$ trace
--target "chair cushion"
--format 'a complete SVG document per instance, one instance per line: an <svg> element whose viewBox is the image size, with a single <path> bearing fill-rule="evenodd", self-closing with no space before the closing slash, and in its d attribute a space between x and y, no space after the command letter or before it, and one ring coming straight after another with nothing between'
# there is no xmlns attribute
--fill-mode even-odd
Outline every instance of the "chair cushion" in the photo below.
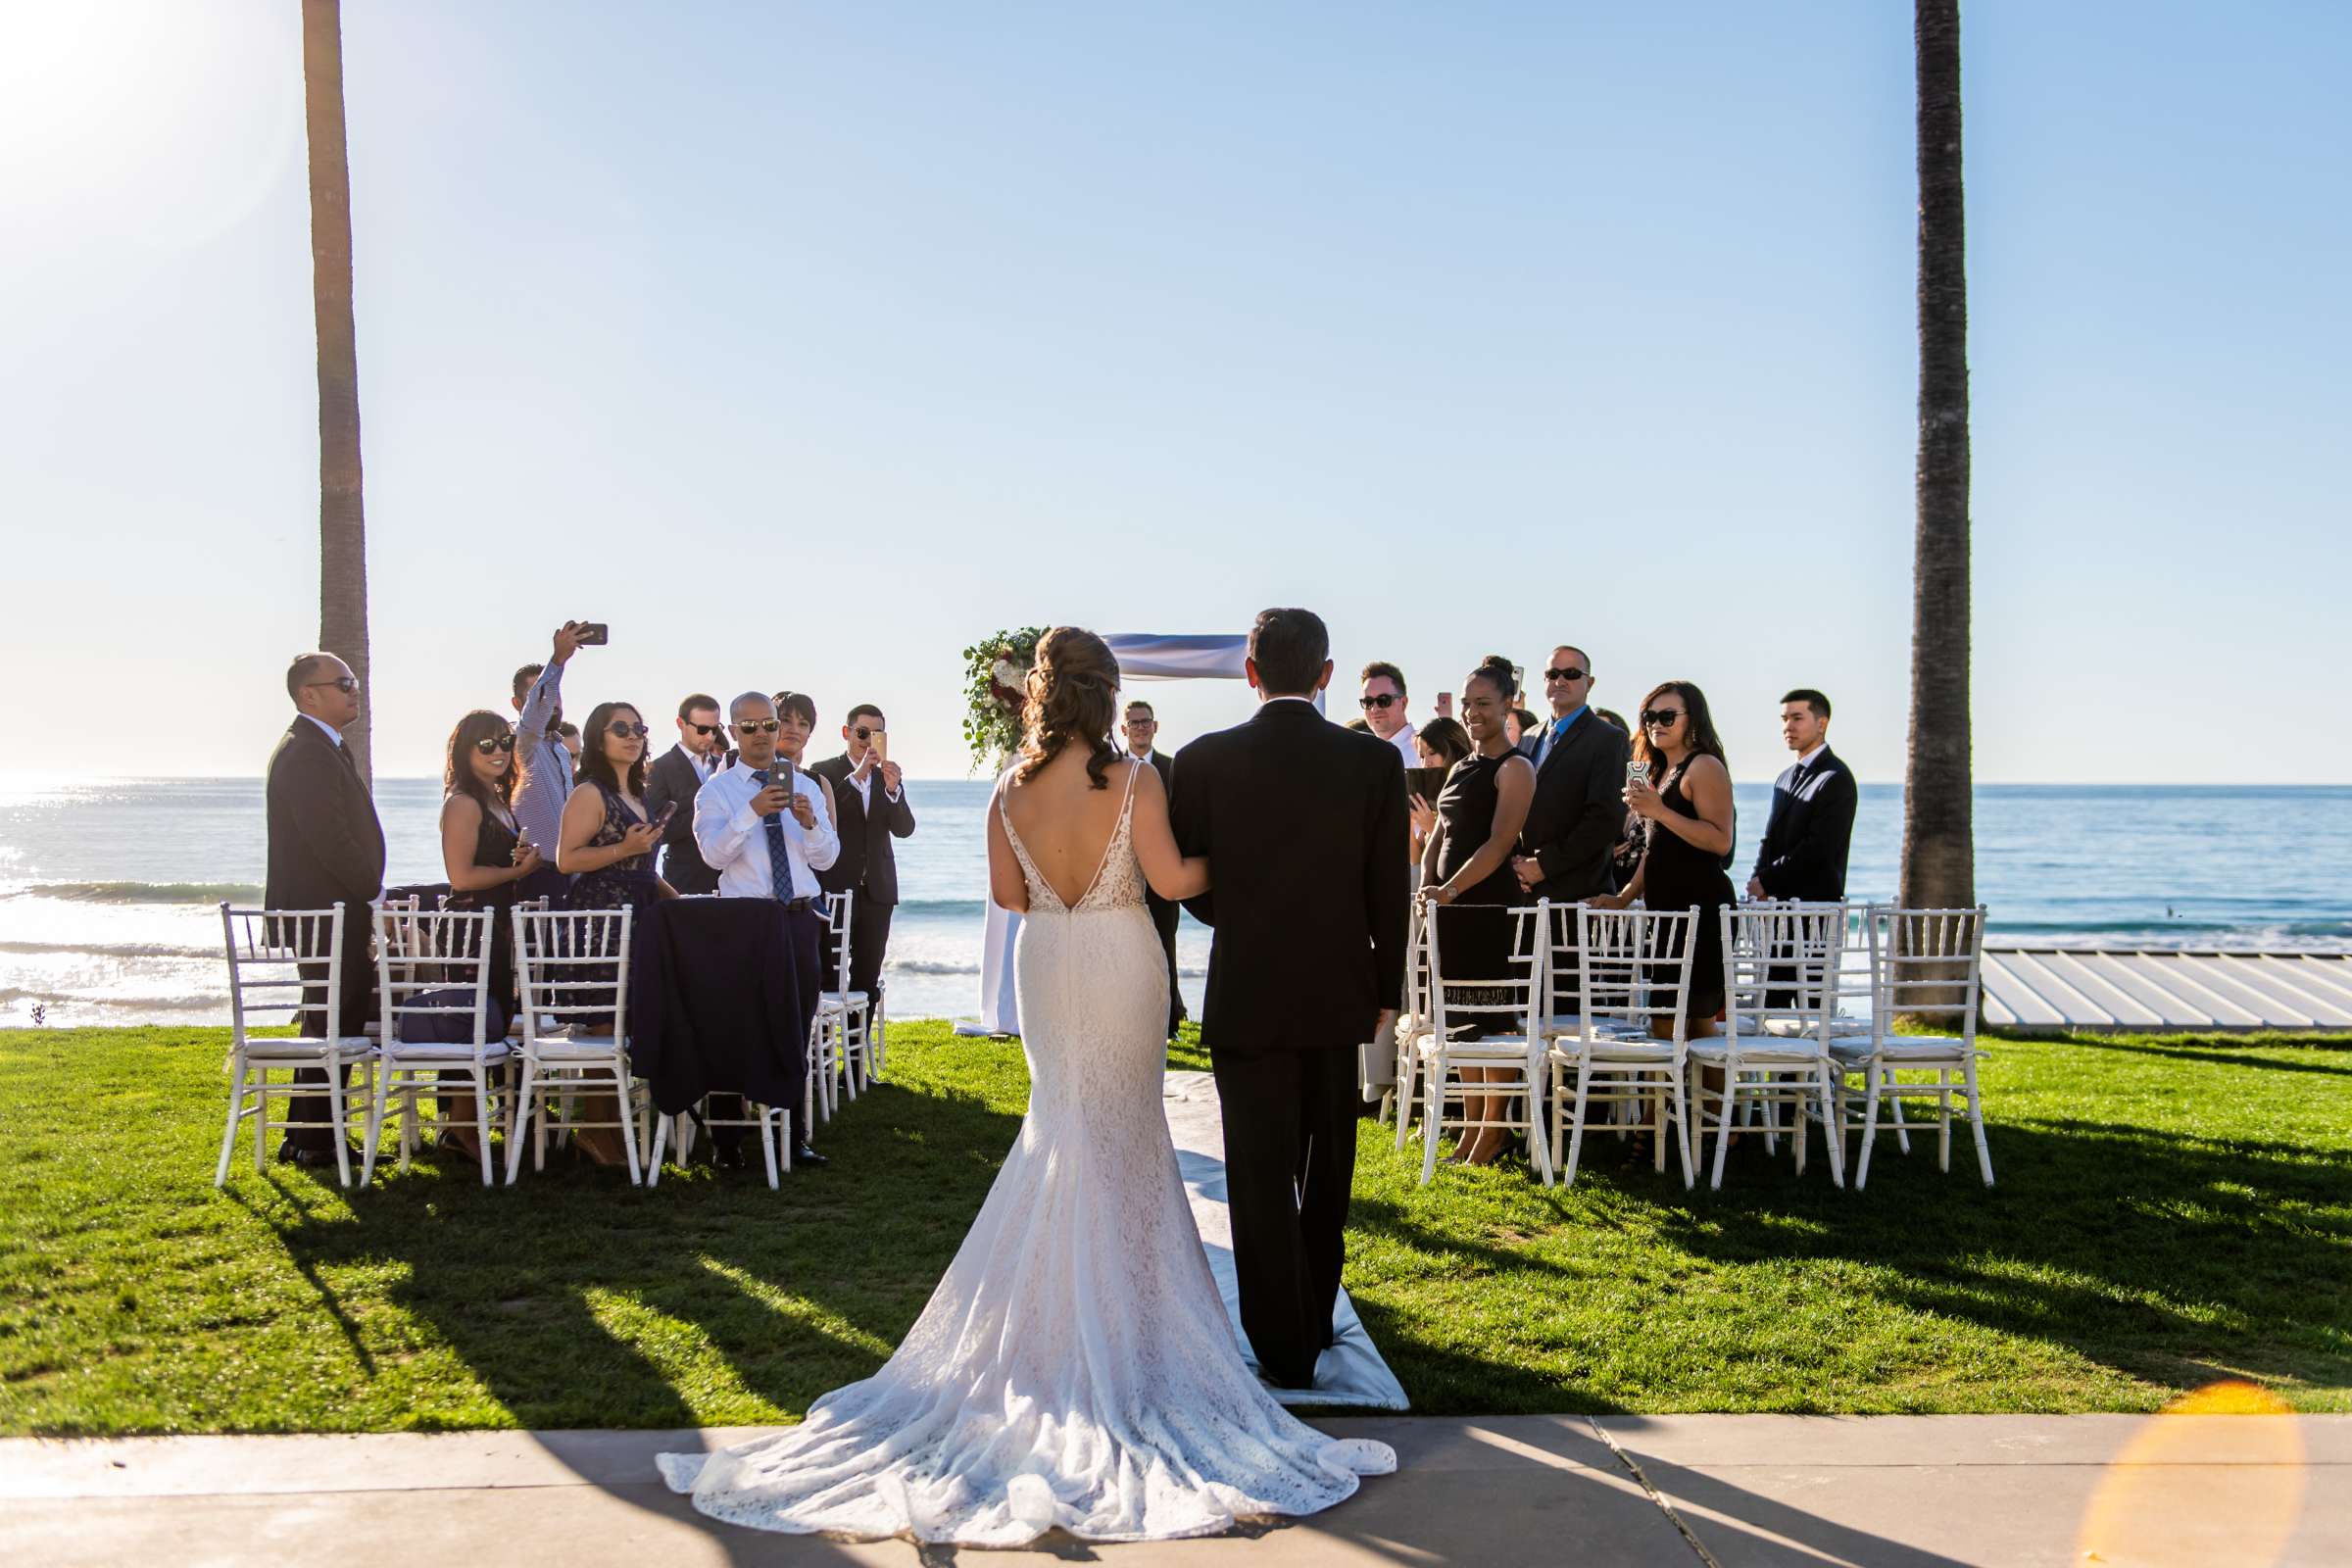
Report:
<svg viewBox="0 0 2352 1568"><path fill-rule="evenodd" d="M330 1053L339 1059L354 1059L365 1056L374 1049L372 1041L360 1035L330 1040L319 1037L265 1038L249 1039L245 1046L245 1055L251 1061L324 1060Z"/></svg>
<svg viewBox="0 0 2352 1568"><path fill-rule="evenodd" d="M387 1061L405 1062L421 1060L471 1061L475 1053L469 1043L411 1042L395 1040L381 1048L379 1054ZM482 1057L485 1062L503 1062L510 1054L508 1044L502 1039L489 1041L483 1049Z"/></svg>
<svg viewBox="0 0 2352 1568"><path fill-rule="evenodd" d="M1832 1018L1829 1032L1833 1040L1858 1037L1867 1039L1873 1030L1869 1019L1838 1015ZM1812 1026L1794 1018L1775 1017L1764 1020L1763 1032L1770 1036L1786 1038L1811 1036L1814 1030Z"/></svg>
<svg viewBox="0 0 2352 1568"><path fill-rule="evenodd" d="M1823 1054L1808 1040L1782 1041L1762 1036L1740 1036L1738 1043L1738 1053L1743 1065L1808 1065L1823 1059ZM1734 1044L1720 1037L1690 1041L1689 1054L1691 1059L1714 1065L1728 1061Z"/></svg>
<svg viewBox="0 0 2352 1568"><path fill-rule="evenodd" d="M622 1049L620 1042L610 1036L569 1036L562 1038L539 1040L526 1054L545 1062L603 1059L611 1057Z"/></svg>
<svg viewBox="0 0 2352 1568"><path fill-rule="evenodd" d="M1960 1061L1968 1055L1967 1042L1955 1037L1910 1036L1890 1036L1882 1041L1874 1052L1871 1040L1833 1041L1831 1050L1841 1061L1860 1062L1874 1055L1887 1061L1914 1062Z"/></svg>
<svg viewBox="0 0 2352 1568"><path fill-rule="evenodd" d="M1454 1039L1443 1046L1444 1054L1456 1060L1488 1058L1501 1060L1523 1060L1528 1054L1530 1043L1525 1037L1495 1036L1473 1040ZM1424 1034L1416 1040L1416 1049L1424 1057L1435 1056L1440 1049L1434 1035Z"/></svg>

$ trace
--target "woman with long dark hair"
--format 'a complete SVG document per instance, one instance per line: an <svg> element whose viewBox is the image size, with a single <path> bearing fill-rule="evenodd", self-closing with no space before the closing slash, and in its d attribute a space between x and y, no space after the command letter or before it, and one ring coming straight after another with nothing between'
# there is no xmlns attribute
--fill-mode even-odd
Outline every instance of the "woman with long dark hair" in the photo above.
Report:
<svg viewBox="0 0 2352 1568"><path fill-rule="evenodd" d="M465 714L451 733L446 751L440 829L445 872L452 889L447 906L455 910L492 910L488 993L492 1009L490 1038L502 1038L516 1005L511 912L521 881L541 868L539 849L520 843L520 830L512 806L516 779L514 730L503 714L479 710ZM442 1125L441 1145L478 1161L471 1089L464 1093L444 1092L439 1097ZM442 1079L471 1083L469 1071L444 1068Z"/></svg>
<svg viewBox="0 0 2352 1568"><path fill-rule="evenodd" d="M609 702L597 705L585 722L577 785L564 808L558 856L558 868L573 878L566 903L573 909L634 908L640 920L656 899L677 896L654 871L654 856L663 822L648 819L643 798L648 762L650 729L633 704ZM574 1141L595 1164L621 1164L626 1159L617 1126L581 1128ZM580 1120L618 1123L618 1107L611 1093L587 1096ZM573 1015L571 1021L588 1032L602 1034L616 1027L610 1013ZM583 965L582 981L609 981L615 970Z"/></svg>
<svg viewBox="0 0 2352 1568"><path fill-rule="evenodd" d="M1628 809L1646 821L1647 846L1639 868L1621 893L1589 901L1600 907L1623 908L1638 901L1657 910L1698 909L1687 1009L1690 1038L1712 1036L1725 1000L1720 911L1737 901L1728 870L1737 827L1732 783L1705 697L1692 682L1672 680L1658 684L1642 701L1633 751L1635 772L1623 793ZM1653 1019L1654 1033L1671 1035L1671 1019Z"/></svg>
<svg viewBox="0 0 2352 1568"><path fill-rule="evenodd" d="M1424 849L1421 894L1440 939L1439 961L1448 983L1448 1000L1494 1000L1474 989L1455 989L1454 981L1503 980L1510 974L1515 923L1509 908L1529 901L1510 863L1535 792L1534 764L1513 746L1506 725L1517 679L1508 661L1490 655L1465 680L1460 697L1460 721L1475 750L1452 767L1435 805L1436 828ZM1500 1127L1480 1126L1456 1149L1455 1161L1487 1165L1501 1153L1507 1136ZM1465 1109L1472 1122L1500 1122L1506 1109L1504 1096L1482 1096ZM1478 1014L1470 1036L1500 1032L1508 1027L1498 1014ZM1506 1069L1465 1067L1465 1076L1481 1081L1507 1076Z"/></svg>

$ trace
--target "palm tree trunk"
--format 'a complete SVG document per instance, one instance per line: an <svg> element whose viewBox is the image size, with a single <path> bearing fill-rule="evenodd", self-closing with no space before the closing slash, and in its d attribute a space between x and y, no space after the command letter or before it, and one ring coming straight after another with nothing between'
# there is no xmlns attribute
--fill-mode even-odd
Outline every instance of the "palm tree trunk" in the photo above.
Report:
<svg viewBox="0 0 2352 1568"><path fill-rule="evenodd" d="M1915 539L1914 627L1900 899L1907 907L1965 907L1975 904L1970 693L1970 455L1959 0L1915 0L1917 178L1919 190L1917 315L1920 356Z"/></svg>
<svg viewBox="0 0 2352 1568"><path fill-rule="evenodd" d="M302 0L305 94L313 257L320 464L320 621L318 647L342 658L361 681L359 717L345 737L363 778L370 777L370 702L365 535L353 284L350 187L343 93L339 0Z"/></svg>

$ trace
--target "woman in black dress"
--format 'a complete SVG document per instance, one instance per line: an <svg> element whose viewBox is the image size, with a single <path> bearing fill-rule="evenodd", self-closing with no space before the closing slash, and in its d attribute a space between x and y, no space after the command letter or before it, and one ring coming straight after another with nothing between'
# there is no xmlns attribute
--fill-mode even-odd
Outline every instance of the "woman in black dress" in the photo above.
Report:
<svg viewBox="0 0 2352 1568"><path fill-rule="evenodd" d="M644 802L650 730L633 705L603 703L592 710L584 726L577 787L566 802L560 828L557 867L573 878L566 902L570 909L633 908L640 922L656 899L677 896L654 871L654 855L665 819L649 821ZM576 1132L575 1142L594 1163L618 1165L626 1159L617 1126ZM580 1119L618 1123L618 1107L609 1093L585 1098ZM567 1014L568 1020L588 1033L603 1034L616 1027L612 1014L601 1009ZM610 981L616 969L583 965L582 982Z"/></svg>
<svg viewBox="0 0 2352 1568"><path fill-rule="evenodd" d="M1528 901L1509 862L1532 801L1536 775L1532 762L1513 749L1504 728L1516 682L1509 662L1492 655L1463 683L1459 717L1473 744L1473 754L1453 765L1436 803L1437 823L1424 852L1422 894L1440 938L1439 960L1449 981L1509 977L1516 922L1508 910ZM1498 1127L1478 1127L1456 1152L1456 1161L1488 1165L1502 1152L1506 1134ZM1481 1097L1465 1109L1472 1122L1501 1121L1505 1096ZM1469 1036L1509 1031L1500 1015L1479 1014ZM1500 1069L1466 1068L1466 1074L1480 1082L1503 1075ZM1448 1000L1487 1000L1448 984Z"/></svg>
<svg viewBox="0 0 2352 1568"><path fill-rule="evenodd" d="M448 908L495 911L491 930L488 986L490 1039L502 1039L514 1012L515 995L511 912L520 880L541 867L538 849L519 846L519 829L511 805L515 779L514 727L504 716L489 710L473 710L463 717L450 736L445 763L445 796L440 824L445 872L452 889ZM442 1146L472 1159L479 1158L470 1072L444 1068L442 1079L467 1083L465 1093L441 1092Z"/></svg>
<svg viewBox="0 0 2352 1568"><path fill-rule="evenodd" d="M1598 907L1624 908L1638 900L1647 908L1664 911L1698 908L1687 1001L1688 1038L1713 1036L1726 998L1720 913L1737 900L1726 870L1731 862L1736 826L1732 782L1702 691L1688 681L1668 681L1654 688L1643 701L1633 755L1636 768L1646 766L1646 774L1631 777L1623 796L1630 810L1645 820L1648 844L1640 867L1620 894L1590 901ZM1653 1034L1671 1037L1672 1020L1653 1018Z"/></svg>

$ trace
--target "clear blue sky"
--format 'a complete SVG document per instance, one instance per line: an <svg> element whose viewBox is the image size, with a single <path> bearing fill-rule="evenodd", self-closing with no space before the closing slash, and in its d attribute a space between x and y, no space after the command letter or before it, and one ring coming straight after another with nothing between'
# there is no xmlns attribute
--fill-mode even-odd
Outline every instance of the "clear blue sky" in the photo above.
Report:
<svg viewBox="0 0 2352 1568"><path fill-rule="evenodd" d="M349 0L345 26L380 772L431 772L457 713L489 703L566 613L610 620L614 644L574 666L571 709L620 695L660 719L685 690L787 685L885 706L911 772L961 772L957 649L998 626L1070 619L1105 630L1236 631L1265 603L1321 608L1345 668L1383 656L1407 667L1416 714L1491 648L1534 666L1563 638L1591 650L1611 707L1673 675L1708 688L1740 778L1776 771L1779 691L1819 684L1838 699L1835 741L1867 780L1899 779L1906 717L1914 409L1912 58L1907 5L678 5ZM1976 763L1983 780L2352 779L2352 730L2339 690L2352 259L2352 7L2002 2L1965 16L1975 426ZM61 6L0 8L0 492L11 591L0 628L0 767L251 773L283 724L282 663L316 636L315 393L295 2ZM1156 687L1172 740L1240 715L1240 690Z"/></svg>

